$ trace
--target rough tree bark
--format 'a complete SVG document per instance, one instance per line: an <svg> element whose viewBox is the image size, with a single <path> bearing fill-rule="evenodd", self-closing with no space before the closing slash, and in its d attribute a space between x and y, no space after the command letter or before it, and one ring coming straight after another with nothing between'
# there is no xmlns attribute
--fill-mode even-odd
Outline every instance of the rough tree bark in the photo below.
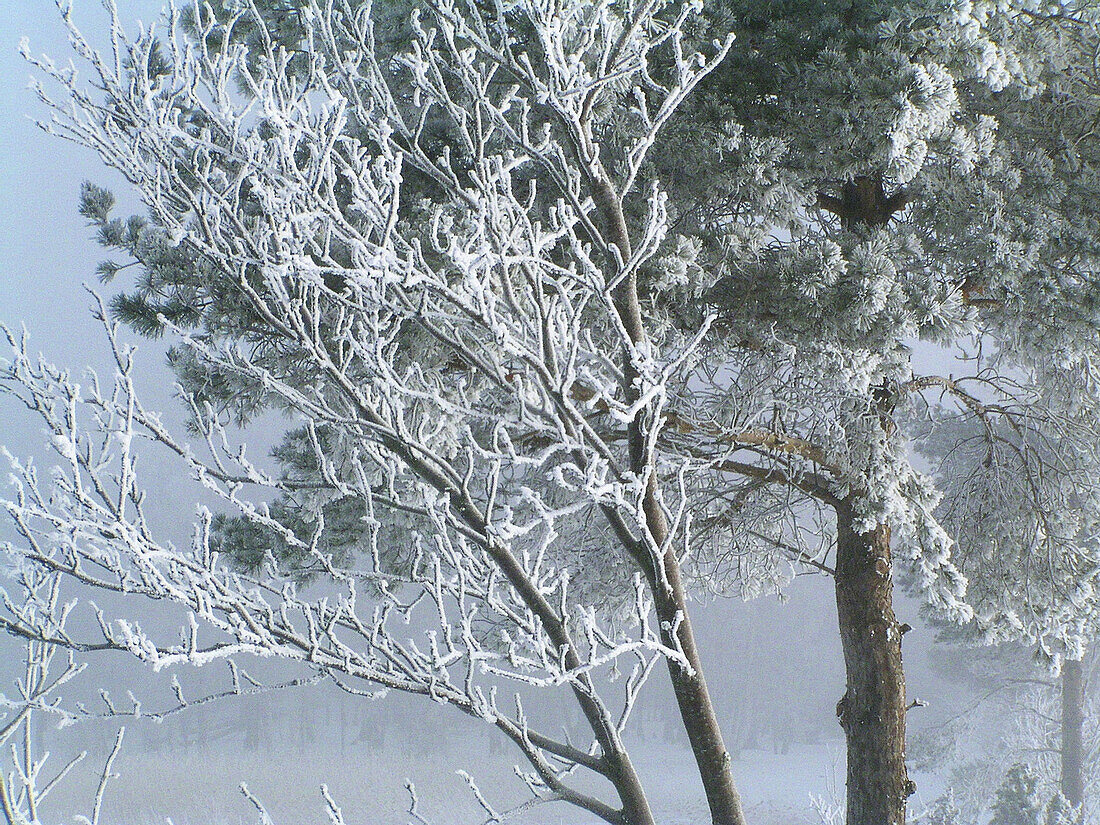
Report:
<svg viewBox="0 0 1100 825"><path fill-rule="evenodd" d="M889 526L881 525L862 535L853 530L853 504L851 495L836 504L838 532L835 586L841 639L846 669L846 691L837 705L837 715L847 739L847 825L905 825L906 800L915 788L908 776L905 761L905 685L901 652L902 632L891 605L893 588Z"/></svg>
<svg viewBox="0 0 1100 825"><path fill-rule="evenodd" d="M837 715L846 738L847 760L847 825L905 825L907 800L916 788L908 776L905 760L905 684L901 652L902 630L894 614L890 526L881 524L865 534L854 530L856 492L832 502L837 518L837 549L835 587L839 626L846 669L846 692L837 704ZM856 177L843 186L839 197L819 193L819 205L839 216L845 229L852 231L882 227L909 201L904 190L887 196L880 175ZM876 389L871 403L887 436L893 431L894 395L885 384Z"/></svg>
<svg viewBox="0 0 1100 825"><path fill-rule="evenodd" d="M1065 661L1062 670L1061 759L1061 791L1068 802L1076 807L1081 806L1084 800L1084 756L1083 733L1085 696L1083 666L1080 660Z"/></svg>

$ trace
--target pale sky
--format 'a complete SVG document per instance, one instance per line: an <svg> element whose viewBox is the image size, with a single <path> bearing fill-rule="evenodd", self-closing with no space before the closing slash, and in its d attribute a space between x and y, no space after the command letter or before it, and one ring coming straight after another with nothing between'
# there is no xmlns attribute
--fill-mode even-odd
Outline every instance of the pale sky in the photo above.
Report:
<svg viewBox="0 0 1100 825"><path fill-rule="evenodd" d="M27 85L33 70L19 54L20 38L27 37L32 52L66 60L70 54L65 32L53 0L4 0L0 20L0 172L0 199L6 206L0 217L0 319L10 325L26 324L35 340L41 340L53 358L69 361L68 355L86 357L95 330L88 313L89 299L79 291L82 283L95 281L94 266L104 255L92 239L91 232L77 212L79 185L86 178L120 189L117 176L109 174L91 152L43 133L31 119L47 114ZM76 0L76 16L90 33L103 30L103 13L97 0ZM162 4L157 0L120 0L120 12L126 19L153 18Z"/></svg>
<svg viewBox="0 0 1100 825"><path fill-rule="evenodd" d="M107 256L77 210L81 181L90 180L111 189L118 196L120 216L143 211L127 184L89 150L43 132L33 119L47 117L47 111L27 85L34 70L19 53L20 40L26 36L31 54L47 54L58 62L67 61L72 53L54 0L0 0L0 201L7 206L0 214L0 322L16 330L25 325L29 333L32 352L42 351L49 360L78 374L91 365L106 379L112 373L103 330L91 315L92 299L82 288L86 283L106 298L129 286L124 272L114 284L100 284L95 274L95 265ZM164 413L166 422L181 420L181 406L172 399L172 377L164 365L164 344L125 336L138 344L139 386L144 403ZM185 525L197 495L184 483L183 473L144 472L143 483L158 505L153 520L173 527L173 540L187 540ZM18 456L45 457L44 438L38 422L9 403L0 404L0 442ZM74 0L76 22L93 41L104 42L107 19L99 0ZM158 18L163 0L116 0L127 32L138 20L149 21Z"/></svg>

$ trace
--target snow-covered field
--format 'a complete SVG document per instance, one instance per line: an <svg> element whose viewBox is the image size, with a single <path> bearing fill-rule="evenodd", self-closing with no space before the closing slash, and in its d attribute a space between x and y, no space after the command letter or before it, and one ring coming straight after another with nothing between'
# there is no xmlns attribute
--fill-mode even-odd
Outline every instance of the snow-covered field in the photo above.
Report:
<svg viewBox="0 0 1100 825"><path fill-rule="evenodd" d="M116 765L119 776L108 790L104 821L117 825L155 825L169 821L175 825L255 825L258 815L236 788L242 780L264 802L276 825L302 825L326 822L318 787L325 782L344 811L347 822L365 825L405 825L410 822L405 779L414 781L420 801L420 813L437 825L468 825L486 819L457 770L464 769L474 776L490 802L502 811L526 798L518 780L510 774L512 759L508 753L487 753L484 748L454 744L443 753L410 755L394 747L380 750L347 750L342 757L337 747L250 754L238 749L149 754L125 753ZM750 823L757 825L807 825L821 821L811 806L811 794L835 805L844 796L843 744L840 740L794 748L787 754L745 750L734 766ZM633 748L661 825L693 825L707 821L705 805L689 752L666 745ZM523 812L513 821L527 825L588 825L599 821L565 805L554 803ZM54 804L59 815L69 803L77 806L93 792L90 777L85 785L70 784ZM938 779L918 774L917 810L941 791Z"/></svg>

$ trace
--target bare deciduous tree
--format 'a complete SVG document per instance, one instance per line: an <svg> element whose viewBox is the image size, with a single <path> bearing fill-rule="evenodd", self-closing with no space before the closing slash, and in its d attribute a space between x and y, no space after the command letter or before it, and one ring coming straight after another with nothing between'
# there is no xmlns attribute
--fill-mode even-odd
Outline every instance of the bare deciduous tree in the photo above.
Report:
<svg viewBox="0 0 1100 825"><path fill-rule="evenodd" d="M113 52L102 56L70 25L73 41L94 72L91 86L45 60L38 67L60 85L53 130L97 151L141 191L156 225L144 241L182 251L203 273L188 308L208 315L197 332L176 326L195 372L226 379L240 395L296 413L315 472L306 480L272 477L231 446L218 410L193 393L193 419L210 452L205 463L143 408L133 390L132 357L109 330L119 372L112 382L78 385L65 372L32 359L16 337L4 387L44 419L61 465L51 491L42 488L33 467L16 463L20 494L9 504L26 562L124 598L166 600L188 608L191 619L179 643L165 642L132 621L101 616L102 645L122 649L156 665L253 653L293 660L329 674L350 692L378 685L423 695L495 725L528 759L525 779L537 800L565 800L614 823L651 823L654 816L622 738L636 694L657 663L665 660L714 822L735 825L744 819L692 633L680 561L688 542L687 464L670 465L658 452L669 380L686 369L709 323L693 333L650 337L639 303L636 277L667 231L664 194L655 186L638 193L638 173L668 116L729 48L728 39L705 57L686 48L684 30L698 9L574 2L492 8L442 2L414 22L411 48L387 65L376 59L369 6L309 6L303 70L285 71L289 53L265 37L261 17L245 3L226 28L197 8L190 38L175 17L162 52L151 30L129 43L114 19ZM211 513L202 513L190 548L177 548L153 535L145 516L134 440L142 436L169 448L250 525L274 535L325 576L329 593L312 599L278 571L274 553L254 576L227 564ZM500 693L512 683L570 691L590 729L590 741L575 745L533 728L519 698ZM362 506L356 555L348 562L327 551L325 504L350 498ZM303 502L309 528L304 538L273 517L263 496L288 494ZM579 546L561 546L568 521L595 516L605 525ZM249 53L225 34L237 19L259 23L259 53ZM612 153L599 145L608 106L631 124ZM592 796L571 781L577 770L609 780L614 798ZM610 696L603 680L613 665L630 674ZM590 586L607 569L627 571L610 589ZM412 204L402 192L415 171L425 193ZM658 53L666 70L658 80L650 65ZM408 627L430 625L418 639Z"/></svg>

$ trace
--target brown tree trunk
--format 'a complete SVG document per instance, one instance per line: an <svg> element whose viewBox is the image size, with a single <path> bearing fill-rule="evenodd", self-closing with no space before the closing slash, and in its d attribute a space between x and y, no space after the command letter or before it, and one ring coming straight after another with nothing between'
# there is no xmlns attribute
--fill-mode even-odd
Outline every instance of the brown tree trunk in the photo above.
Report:
<svg viewBox="0 0 1100 825"><path fill-rule="evenodd" d="M711 701L689 618L678 561L671 549L666 556L665 572L668 588L659 583L653 588L657 596L656 613L662 627L661 634L664 644L681 649L691 668L691 672L670 658L666 660L680 715L692 749L708 802L712 825L746 825L740 797L735 785L731 768L731 758L725 747L718 720Z"/></svg>
<svg viewBox="0 0 1100 825"><path fill-rule="evenodd" d="M906 800L914 789L905 765L905 688L901 652L901 630L893 612L890 527L882 525L863 535L855 531L851 496L836 503L837 525L836 596L841 639L846 667L846 691L837 706L837 714L847 740L847 825L905 825Z"/></svg>
<svg viewBox="0 0 1100 825"><path fill-rule="evenodd" d="M666 660L678 707L695 758L710 810L712 825L745 825L740 796L734 783L728 754L708 690L695 642L675 546L668 547L660 559L653 559L645 542L640 542L631 552L646 575L653 594L663 643L684 653L688 668L671 659ZM646 528L655 547L664 547L669 537L669 526L659 503L653 458L646 446L648 428L656 425L640 410L628 427L630 467L640 477L650 473L643 504ZM610 180L593 154L592 161L598 167L593 179L592 195L602 218L608 241L617 247L623 262L631 258L631 244L622 205ZM614 294L616 310L633 344L645 343L646 332L637 290L636 273L618 284ZM623 349L623 385L625 398L630 402L638 401L637 375L629 350Z"/></svg>
<svg viewBox="0 0 1100 825"><path fill-rule="evenodd" d="M604 754L611 773L610 778L620 798L622 805L619 821L624 825L656 825L656 820L653 815L642 784L625 752L609 755Z"/></svg>
<svg viewBox="0 0 1100 825"><path fill-rule="evenodd" d="M1084 713L1084 679L1082 661L1065 661L1062 670L1061 761L1061 791L1068 802L1075 807L1081 806L1084 800L1084 756L1083 735Z"/></svg>

